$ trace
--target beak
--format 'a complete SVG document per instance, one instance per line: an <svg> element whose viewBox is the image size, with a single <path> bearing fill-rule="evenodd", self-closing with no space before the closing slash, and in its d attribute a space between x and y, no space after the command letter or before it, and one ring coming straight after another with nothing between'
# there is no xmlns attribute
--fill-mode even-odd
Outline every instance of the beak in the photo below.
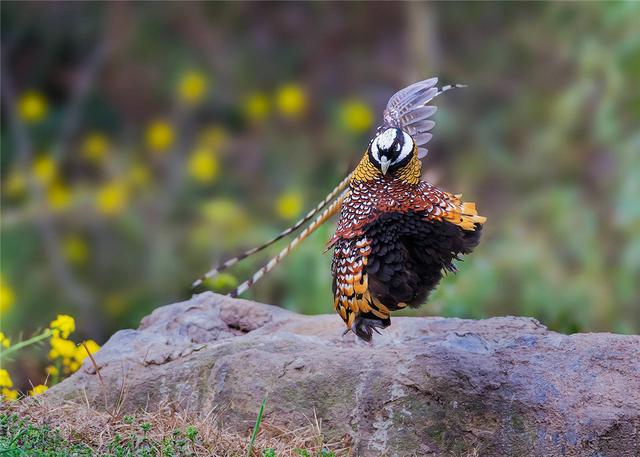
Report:
<svg viewBox="0 0 640 457"><path fill-rule="evenodd" d="M384 156L383 155L380 159L381 170L384 176L385 175L386 175L388 169L391 163L391 160L388 159Z"/></svg>

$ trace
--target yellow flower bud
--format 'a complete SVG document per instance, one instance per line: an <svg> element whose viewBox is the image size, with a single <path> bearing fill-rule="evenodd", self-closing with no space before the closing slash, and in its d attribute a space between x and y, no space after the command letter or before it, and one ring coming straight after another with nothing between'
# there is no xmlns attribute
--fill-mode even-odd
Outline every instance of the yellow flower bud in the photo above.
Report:
<svg viewBox="0 0 640 457"><path fill-rule="evenodd" d="M279 197L276 202L276 211L278 215L284 219L292 219L299 215L302 209L302 198L300 193L294 192L286 192Z"/></svg>
<svg viewBox="0 0 640 457"><path fill-rule="evenodd" d="M7 337L5 335L1 330L0 332L0 346L1 346L5 348L9 348L10 344L10 339Z"/></svg>
<svg viewBox="0 0 640 457"><path fill-rule="evenodd" d="M63 339L67 338L69 334L75 331L75 322L72 316L65 315L59 314L55 320L50 323L50 328L52 332L55 337L60 337ZM53 345L53 337L52 339L52 347Z"/></svg>
<svg viewBox="0 0 640 457"><path fill-rule="evenodd" d="M244 100L243 109L245 115L248 120L252 122L260 122L267 118L270 110L269 101L268 97L263 93L257 92L252 94L251 94Z"/></svg>
<svg viewBox="0 0 640 457"><path fill-rule="evenodd" d="M276 106L282 115L289 118L297 118L302 116L307 106L307 97L305 92L302 87L294 84L288 84L279 88L276 94Z"/></svg>
<svg viewBox="0 0 640 457"><path fill-rule="evenodd" d="M69 207L72 201L72 195L70 190L68 186L60 182L56 182L49 187L46 192L47 200L49 205L52 210L57 211L61 211Z"/></svg>
<svg viewBox="0 0 640 457"><path fill-rule="evenodd" d="M218 175L220 166L217 159L213 151L207 148L202 147L195 150L188 159L187 167L189 173L194 180L202 184L208 184L214 181Z"/></svg>
<svg viewBox="0 0 640 457"><path fill-rule="evenodd" d="M109 149L109 143L107 137L103 134L99 132L91 132L83 139L81 151L84 158L93 162L100 162L104 160Z"/></svg>
<svg viewBox="0 0 640 457"><path fill-rule="evenodd" d="M47 102L45 98L41 93L34 91L28 91L21 95L18 101L17 109L19 117L27 123L36 123L43 119L47 113Z"/></svg>
<svg viewBox="0 0 640 457"><path fill-rule="evenodd" d="M76 235L70 235L64 239L62 248L65 258L72 264L79 265L83 264L87 261L89 249L87 244L84 239Z"/></svg>
<svg viewBox="0 0 640 457"><path fill-rule="evenodd" d="M16 197L21 195L26 191L27 180L23 173L17 170L13 170L7 177L5 184L5 189L8 196L12 197Z"/></svg>
<svg viewBox="0 0 640 457"><path fill-rule="evenodd" d="M187 104L194 105L202 101L202 100L206 94L207 88L207 82L203 74L197 71L189 71L182 76L178 85L178 94L180 99Z"/></svg>
<svg viewBox="0 0 640 457"><path fill-rule="evenodd" d="M14 302L15 296L14 298L14 293L12 288L6 284L2 277L0 277L0 314L3 314L9 310L12 306Z"/></svg>
<svg viewBox="0 0 640 457"><path fill-rule="evenodd" d="M0 399L5 400L16 400L18 397L18 391L11 389L6 388L2 388L0 391Z"/></svg>
<svg viewBox="0 0 640 457"><path fill-rule="evenodd" d="M62 357L64 363L65 360L69 359L74 356L75 352L76 346L72 341L62 338L58 336L53 336L50 340L51 349L49 353L49 359L54 360Z"/></svg>
<svg viewBox="0 0 640 457"><path fill-rule="evenodd" d="M141 163L132 165L128 172L127 176L127 180L132 186L136 188L143 187L148 184L151 178L150 172L147 166Z"/></svg>
<svg viewBox="0 0 640 457"><path fill-rule="evenodd" d="M48 390L48 387L44 385L40 384L35 386L29 391L29 395L32 396L40 395L41 394Z"/></svg>
<svg viewBox="0 0 640 457"><path fill-rule="evenodd" d="M5 369L1 369L0 367L0 387L5 387L9 388L13 387L13 382L7 370Z"/></svg>
<svg viewBox="0 0 640 457"><path fill-rule="evenodd" d="M364 102L357 100L350 100L343 104L340 110L340 120L342 124L348 130L355 133L361 133L370 129L373 123L373 114L371 108Z"/></svg>
<svg viewBox="0 0 640 457"><path fill-rule="evenodd" d="M116 216L123 212L126 208L129 197L129 192L125 182L113 181L100 188L96 197L96 207L98 212L106 216Z"/></svg>
<svg viewBox="0 0 640 457"><path fill-rule="evenodd" d="M167 121L161 120L156 120L149 124L146 133L146 139L147 147L152 151L158 153L166 152L174 143L175 136L173 128Z"/></svg>
<svg viewBox="0 0 640 457"><path fill-rule="evenodd" d="M204 129L203 129L199 136L198 145L202 147L208 148L216 152L225 144L228 135L224 128L220 126L210 126Z"/></svg>
<svg viewBox="0 0 640 457"><path fill-rule="evenodd" d="M43 154L34 159L32 167L32 172L35 178L41 185L46 186L53 182L57 174L57 166L55 161L50 154Z"/></svg>

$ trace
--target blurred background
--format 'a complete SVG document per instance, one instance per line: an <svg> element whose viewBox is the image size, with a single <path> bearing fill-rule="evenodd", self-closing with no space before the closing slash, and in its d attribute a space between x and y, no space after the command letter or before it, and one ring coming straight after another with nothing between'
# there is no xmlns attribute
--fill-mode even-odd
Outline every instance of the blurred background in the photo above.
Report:
<svg viewBox="0 0 640 457"><path fill-rule="evenodd" d="M133 327L155 307L191 297L191 282L216 263L272 237L316 204L355 166L379 121L387 98L407 84L436 74L442 84L465 83L469 88L450 92L437 100L435 137L423 165L426 180L477 203L481 213L488 217L482 244L459 265L460 274L448 277L417 314L479 318L509 314L535 317L552 329L566 333L596 331L638 333L640 322L640 4L632 2L546 3L151 3L2 2L1 235L1 328L14 342L36 333L62 312L75 317L78 338L91 338L101 344L117 329ZM277 269L244 296L308 314L332 312L329 254L321 253L334 228L335 220L321 228ZM42 381L47 351L23 351L9 366L18 387ZM209 289L224 292L243 280L280 249L281 244L206 284Z"/></svg>

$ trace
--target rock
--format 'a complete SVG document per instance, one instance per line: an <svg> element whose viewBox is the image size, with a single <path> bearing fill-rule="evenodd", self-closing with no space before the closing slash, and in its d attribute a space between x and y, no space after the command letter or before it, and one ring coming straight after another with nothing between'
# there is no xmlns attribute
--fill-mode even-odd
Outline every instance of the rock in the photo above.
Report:
<svg viewBox="0 0 640 457"><path fill-rule="evenodd" d="M566 335L551 332L533 318L502 317L476 321L444 318L393 317L391 326L369 344L357 341L352 333L342 337L343 325L337 315L303 316L272 306L205 293L184 302L158 308L141 322L139 330L123 330L114 334L95 357L104 383L100 382L89 360L80 371L47 392L48 398L86 401L122 413L169 401L191 411L207 413L214 409L225 425L242 432L252 428L261 402L268 393L265 421L291 430L307 424L316 415L328 440L343 440L356 456L398 455L565 456L636 456L640 447L640 337L602 333Z"/></svg>

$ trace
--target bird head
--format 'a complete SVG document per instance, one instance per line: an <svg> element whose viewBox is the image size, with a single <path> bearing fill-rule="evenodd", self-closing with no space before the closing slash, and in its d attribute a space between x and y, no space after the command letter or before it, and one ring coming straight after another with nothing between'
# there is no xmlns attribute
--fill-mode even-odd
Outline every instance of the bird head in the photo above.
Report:
<svg viewBox="0 0 640 457"><path fill-rule="evenodd" d="M411 161L417 154L417 148L414 141L410 135L398 128L387 128L380 133L372 140L368 149L368 153L369 161L384 175L388 175L392 176L398 171L409 165Z"/></svg>

